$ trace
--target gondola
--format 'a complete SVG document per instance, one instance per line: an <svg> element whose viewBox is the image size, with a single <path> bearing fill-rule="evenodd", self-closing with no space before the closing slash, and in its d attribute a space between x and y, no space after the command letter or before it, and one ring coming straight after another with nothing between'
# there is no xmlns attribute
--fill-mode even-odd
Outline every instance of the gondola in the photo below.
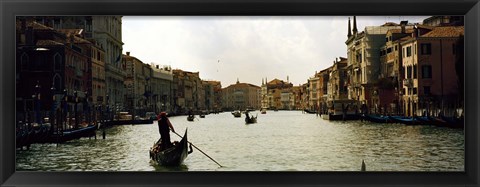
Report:
<svg viewBox="0 0 480 187"><path fill-rule="evenodd" d="M180 142L176 143L174 146L164 150L160 151L161 139L156 142L152 147L149 152L150 154L150 158L157 163L164 166L178 166L183 163L189 153L193 152L190 144L190 151L188 151L188 149L187 130L186 130L184 135Z"/></svg>
<svg viewBox="0 0 480 187"><path fill-rule="evenodd" d="M434 125L430 117L426 116L418 116L415 118L419 124L426 125Z"/></svg>
<svg viewBox="0 0 480 187"><path fill-rule="evenodd" d="M416 118L410 117L394 116L389 116L389 117L393 122L400 123L407 125L416 125L420 123L415 119Z"/></svg>
<svg viewBox="0 0 480 187"><path fill-rule="evenodd" d="M389 123L393 121L387 116L381 116L365 114L366 115L362 115L362 118L371 122L380 123Z"/></svg>
<svg viewBox="0 0 480 187"><path fill-rule="evenodd" d="M189 115L187 118L188 121L194 121L195 116L193 115Z"/></svg>
<svg viewBox="0 0 480 187"><path fill-rule="evenodd" d="M258 122L257 121L257 117L252 116L250 117L249 117L248 113L245 118L245 120L246 124L250 124Z"/></svg>
<svg viewBox="0 0 480 187"><path fill-rule="evenodd" d="M304 112L310 114L316 114L316 112L308 109L304 109Z"/></svg>
<svg viewBox="0 0 480 187"><path fill-rule="evenodd" d="M73 129L65 130L61 132L58 134L53 134L47 138L46 137L45 143L61 143L76 139L78 139L84 137L91 137L95 136L98 125L89 125L89 126L77 129Z"/></svg>

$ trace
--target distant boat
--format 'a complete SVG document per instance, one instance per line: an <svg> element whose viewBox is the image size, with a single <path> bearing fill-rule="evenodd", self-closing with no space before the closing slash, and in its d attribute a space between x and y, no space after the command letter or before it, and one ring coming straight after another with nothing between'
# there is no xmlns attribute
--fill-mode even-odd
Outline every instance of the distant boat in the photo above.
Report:
<svg viewBox="0 0 480 187"><path fill-rule="evenodd" d="M245 118L245 120L246 124L250 124L258 122L257 121L257 117L255 116L256 117L252 116L250 117L249 118L248 113Z"/></svg>
<svg viewBox="0 0 480 187"><path fill-rule="evenodd" d="M267 111L266 108L262 108L261 110L261 114L266 114Z"/></svg>
<svg viewBox="0 0 480 187"><path fill-rule="evenodd" d="M187 115L187 120L190 121L194 121L195 116L193 115L189 115L188 117Z"/></svg>
<svg viewBox="0 0 480 187"><path fill-rule="evenodd" d="M308 109L304 109L304 113L305 112L309 114L316 114L316 112Z"/></svg>
<svg viewBox="0 0 480 187"><path fill-rule="evenodd" d="M238 110L234 110L236 111L232 112L232 115L235 117L241 117L241 112Z"/></svg>

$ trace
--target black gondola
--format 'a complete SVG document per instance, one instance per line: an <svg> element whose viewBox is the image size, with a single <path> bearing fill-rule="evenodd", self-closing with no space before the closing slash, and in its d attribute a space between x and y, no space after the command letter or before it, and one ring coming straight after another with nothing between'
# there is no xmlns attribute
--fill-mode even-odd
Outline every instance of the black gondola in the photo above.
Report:
<svg viewBox="0 0 480 187"><path fill-rule="evenodd" d="M89 126L77 129L64 130L57 134L52 134L50 137L46 138L45 143L61 143L76 139L78 139L84 137L91 137L95 136L98 125L89 125Z"/></svg>
<svg viewBox="0 0 480 187"><path fill-rule="evenodd" d="M164 166L178 166L183 163L188 154L192 153L192 149L190 146L190 152L188 152L188 149L187 130L186 130L184 135L180 142L176 143L174 146L164 150L161 150L161 139L156 142L150 150L149 152L150 154L150 158L156 162L157 163Z"/></svg>
<svg viewBox="0 0 480 187"><path fill-rule="evenodd" d="M308 109L304 109L304 113L305 112L309 114L316 114L316 112Z"/></svg>
<svg viewBox="0 0 480 187"><path fill-rule="evenodd" d="M362 115L362 118L371 122L380 123L389 123L393 121L387 116L381 116L365 114L366 115Z"/></svg>
<svg viewBox="0 0 480 187"><path fill-rule="evenodd" d="M389 117L393 122L400 123L407 125L418 125L419 123L414 117L410 117L394 116L389 116Z"/></svg>
<svg viewBox="0 0 480 187"><path fill-rule="evenodd" d="M193 115L189 115L187 118L188 121L194 121L195 116Z"/></svg>
<svg viewBox="0 0 480 187"><path fill-rule="evenodd" d="M246 115L245 120L246 124L250 124L258 122L257 121L257 117L252 116L250 117L247 112Z"/></svg>

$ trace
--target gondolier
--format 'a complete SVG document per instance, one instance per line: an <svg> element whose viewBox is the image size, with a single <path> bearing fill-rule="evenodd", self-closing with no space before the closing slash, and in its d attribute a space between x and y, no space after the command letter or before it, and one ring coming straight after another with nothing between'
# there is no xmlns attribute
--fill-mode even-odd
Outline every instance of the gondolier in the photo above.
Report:
<svg viewBox="0 0 480 187"><path fill-rule="evenodd" d="M158 124L161 141L162 142L161 147L162 150L166 149L172 146L172 144L170 140L170 136L169 131L171 128L172 132L176 132L175 131L172 125L167 117L165 112L161 112L159 116Z"/></svg>

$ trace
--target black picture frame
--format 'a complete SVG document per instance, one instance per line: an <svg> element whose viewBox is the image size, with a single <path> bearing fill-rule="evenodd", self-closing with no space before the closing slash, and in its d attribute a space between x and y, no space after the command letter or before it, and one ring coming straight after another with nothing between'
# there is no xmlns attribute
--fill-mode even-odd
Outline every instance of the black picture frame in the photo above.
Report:
<svg viewBox="0 0 480 187"><path fill-rule="evenodd" d="M55 0L0 0L1 19L0 66L0 87L2 91L0 95L0 186L192 186L196 185L209 186L463 186L480 186L479 164L480 152L478 120L479 92L479 64L480 5L479 0L356 0L278 0L274 1L264 0L111 0L102 1L86 0L71 0L67 1ZM106 172L15 172L15 83L15 17L20 15L293 15L453 15L465 15L465 83L466 113L465 136L465 172L273 172Z"/></svg>

